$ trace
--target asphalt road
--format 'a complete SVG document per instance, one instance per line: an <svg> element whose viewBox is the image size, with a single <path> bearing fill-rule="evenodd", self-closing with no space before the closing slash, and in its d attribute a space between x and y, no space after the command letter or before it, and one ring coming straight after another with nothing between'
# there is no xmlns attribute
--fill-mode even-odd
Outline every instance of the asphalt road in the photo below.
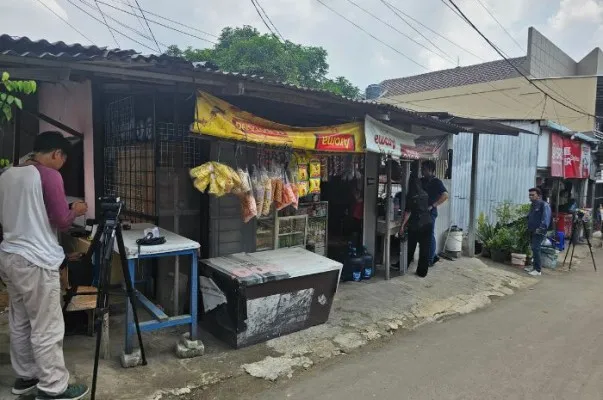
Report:
<svg viewBox="0 0 603 400"><path fill-rule="evenodd" d="M266 400L303 399L337 400L386 399L456 399L461 400L528 399L603 400L603 272L595 273L586 260L580 270L567 274L545 275L536 287L499 301L484 310L444 322L426 326L408 335L397 336L380 348L345 356L331 365L319 366L287 383L266 388L261 393L240 397Z"/></svg>

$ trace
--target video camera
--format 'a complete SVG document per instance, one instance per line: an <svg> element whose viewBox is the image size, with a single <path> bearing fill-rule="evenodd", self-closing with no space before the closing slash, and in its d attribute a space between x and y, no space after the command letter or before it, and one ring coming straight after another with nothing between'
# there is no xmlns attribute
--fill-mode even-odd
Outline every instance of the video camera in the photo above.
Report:
<svg viewBox="0 0 603 400"><path fill-rule="evenodd" d="M124 202L118 197L108 196L104 196L99 198L101 213L102 211L102 218L106 221L117 221L118 218L124 206Z"/></svg>

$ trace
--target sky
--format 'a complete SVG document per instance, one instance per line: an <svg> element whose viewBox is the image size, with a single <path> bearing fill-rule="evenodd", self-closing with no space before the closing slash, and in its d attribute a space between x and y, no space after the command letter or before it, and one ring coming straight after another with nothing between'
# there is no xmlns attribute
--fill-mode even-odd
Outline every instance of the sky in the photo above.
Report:
<svg viewBox="0 0 603 400"><path fill-rule="evenodd" d="M488 44L440 0L257 0L281 34L288 40L306 45L321 46L328 50L329 76L345 76L362 89L369 84L392 78L408 76L441 69L467 65L500 58ZM144 54L157 53L157 45L151 40L144 20L111 8L108 3L132 13L137 1L142 9L190 26L196 31L148 14L149 23L162 51L165 45L176 44L182 47L208 47L224 27L251 25L263 32L268 32L250 0L96 0L50 0L0 0L0 32L15 36L27 36L33 40L39 39L134 49ZM455 0L456 4L478 27L484 34L510 57L525 56L528 27L533 26L578 61L597 46L603 46L603 0ZM116 33L113 39L96 6L106 13L108 24L126 36ZM398 12L396 8L446 38L442 38ZM155 24L153 20L198 37L190 36ZM142 32L147 38L140 36L131 30ZM77 6L91 14L96 20L80 10ZM326 6L336 11L350 21L336 14Z"/></svg>

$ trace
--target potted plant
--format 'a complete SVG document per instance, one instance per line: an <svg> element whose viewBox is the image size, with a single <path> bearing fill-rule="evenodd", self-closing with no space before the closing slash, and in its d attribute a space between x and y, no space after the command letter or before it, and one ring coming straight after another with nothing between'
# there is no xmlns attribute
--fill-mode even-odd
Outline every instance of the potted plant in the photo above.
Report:
<svg viewBox="0 0 603 400"><path fill-rule="evenodd" d="M502 226L496 230L494 235L487 244L490 250L493 262L494 261L503 263L510 260L512 250L516 245L516 238L512 228L506 226Z"/></svg>
<svg viewBox="0 0 603 400"><path fill-rule="evenodd" d="M482 212L478 217L476 234L479 242L482 246L481 255L488 258L490 257L490 248L488 244L493 237L495 233L495 229L494 225L490 224L486 215Z"/></svg>

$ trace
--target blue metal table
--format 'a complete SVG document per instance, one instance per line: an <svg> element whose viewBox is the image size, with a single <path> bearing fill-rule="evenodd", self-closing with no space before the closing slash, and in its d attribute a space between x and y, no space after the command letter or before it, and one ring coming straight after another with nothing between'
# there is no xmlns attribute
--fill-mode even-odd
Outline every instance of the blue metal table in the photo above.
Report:
<svg viewBox="0 0 603 400"><path fill-rule="evenodd" d="M198 326L197 319L198 297L198 251L201 244L191 240L159 227L160 235L166 238L166 244L151 246L141 246L139 255L136 241L144 236L144 229L155 227L153 224L132 224L132 229L123 231L124 242L128 267L133 284L137 281L135 276L137 260L168 257L191 256L190 297L190 314L173 316L171 317L167 315L136 289L135 293L139 303L152 315L153 319L139 323L142 332L149 332L164 328L190 324L190 340L197 340ZM125 354L133 354L133 339L136 334L136 329L133 318L132 307L129 301L127 301L125 340ZM174 296L178 296L178 291L174 291ZM114 251L118 251L116 246ZM179 270L174 272L178 274Z"/></svg>

